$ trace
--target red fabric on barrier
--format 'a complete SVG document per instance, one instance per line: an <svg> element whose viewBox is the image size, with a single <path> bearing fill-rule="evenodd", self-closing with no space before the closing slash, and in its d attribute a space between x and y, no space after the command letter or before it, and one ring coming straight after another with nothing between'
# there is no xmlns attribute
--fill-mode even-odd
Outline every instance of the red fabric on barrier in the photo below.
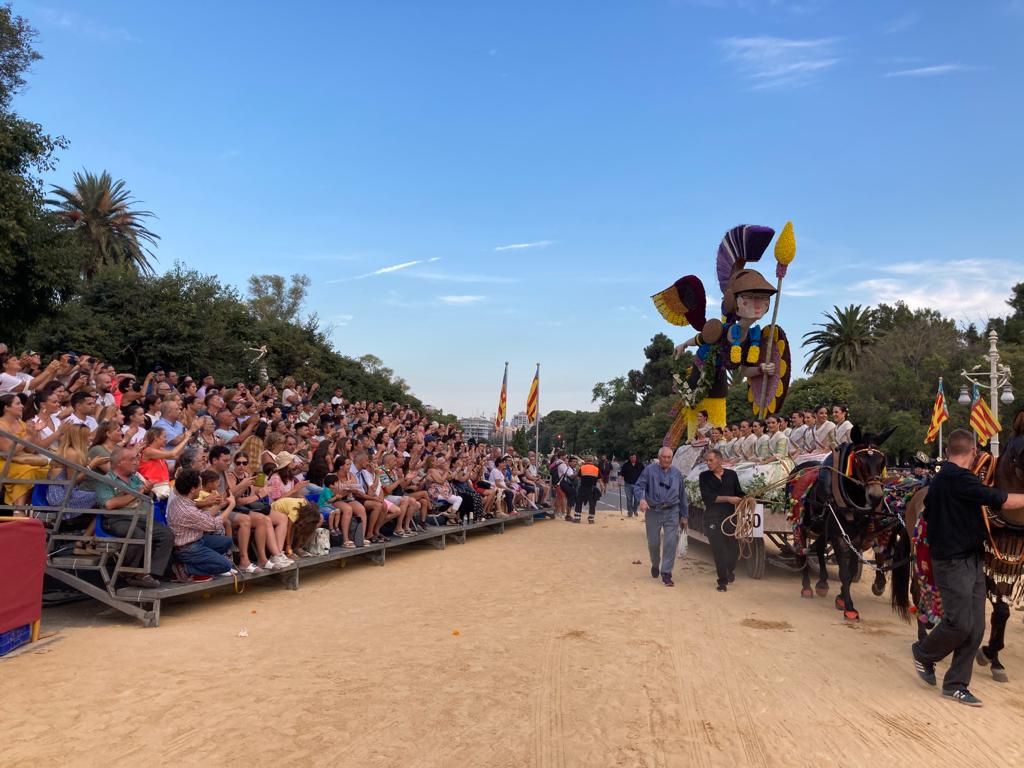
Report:
<svg viewBox="0 0 1024 768"><path fill-rule="evenodd" d="M46 561L45 535L42 523L37 519L18 518L13 520L0 522L0 633L34 622L40 618L43 577Z"/></svg>

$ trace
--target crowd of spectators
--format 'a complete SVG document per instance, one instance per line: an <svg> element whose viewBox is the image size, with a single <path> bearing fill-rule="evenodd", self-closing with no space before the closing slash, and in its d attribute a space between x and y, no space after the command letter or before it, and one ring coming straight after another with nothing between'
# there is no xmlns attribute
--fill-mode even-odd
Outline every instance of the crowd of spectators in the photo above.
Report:
<svg viewBox="0 0 1024 768"><path fill-rule="evenodd" d="M39 355L30 351L14 356L0 344L0 429L27 441L22 445L0 435L0 481L5 505L30 514L33 485L48 480L71 481L62 485L47 484L47 504L75 509L131 510L141 505L138 495L120 492L115 484L97 481L79 468L83 466L166 506L166 525L153 519L151 573L128 578L130 586L152 588L163 578L202 581L217 575L287 568L310 551L325 534L333 545L353 548L416 535L430 526L455 525L547 506L553 491L534 453L523 456L465 438L457 427L400 404L347 399L340 388L323 397L316 382L307 387L290 376L275 384L219 383L211 374L194 377L158 368L139 378L94 357L63 353L43 366ZM75 554L95 554L96 515L65 513L61 528L83 534ZM107 534L125 536L131 517L107 515L100 523ZM137 567L142 561L142 547L129 545L125 564ZM48 459L36 447L55 453L65 461Z"/></svg>

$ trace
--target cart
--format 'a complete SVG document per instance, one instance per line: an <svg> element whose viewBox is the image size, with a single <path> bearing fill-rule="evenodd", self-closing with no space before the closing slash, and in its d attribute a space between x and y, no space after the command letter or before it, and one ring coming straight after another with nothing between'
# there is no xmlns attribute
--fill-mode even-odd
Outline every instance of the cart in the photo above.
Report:
<svg viewBox="0 0 1024 768"><path fill-rule="evenodd" d="M795 572L802 568L793 551L793 528L786 514L758 504L756 507L753 534L750 546L750 556L745 558L747 575L753 579L762 579L768 564ZM709 544L704 525L704 508L691 504L689 508L688 525L688 537ZM859 560L858 565L853 581L858 582L861 577L863 565ZM833 551L829 547L826 551L827 562L834 562ZM765 544L766 540L775 546L777 552L768 552Z"/></svg>

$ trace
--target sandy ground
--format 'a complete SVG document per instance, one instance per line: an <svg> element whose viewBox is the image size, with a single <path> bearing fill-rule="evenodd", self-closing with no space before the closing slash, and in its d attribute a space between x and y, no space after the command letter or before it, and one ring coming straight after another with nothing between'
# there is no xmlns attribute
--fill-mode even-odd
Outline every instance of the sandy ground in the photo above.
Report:
<svg viewBox="0 0 1024 768"><path fill-rule="evenodd" d="M742 574L727 595L714 592L709 550L695 543L671 590L649 577L640 523L606 512L593 527L556 522L511 526L504 536L478 532L466 545L392 553L383 569L364 562L304 573L298 593L267 582L238 595L221 592L165 605L160 629L148 629L90 602L47 611L43 629L58 639L0 663L0 763L4 766L264 766L716 766L1023 765L1024 757L1024 629L1015 611L1008 633L1011 684L999 685L979 668L973 687L986 706L975 710L950 702L916 681L907 649L914 636L864 584L855 587L862 623L845 624L829 599L800 600L797 576L774 569L759 583Z"/></svg>

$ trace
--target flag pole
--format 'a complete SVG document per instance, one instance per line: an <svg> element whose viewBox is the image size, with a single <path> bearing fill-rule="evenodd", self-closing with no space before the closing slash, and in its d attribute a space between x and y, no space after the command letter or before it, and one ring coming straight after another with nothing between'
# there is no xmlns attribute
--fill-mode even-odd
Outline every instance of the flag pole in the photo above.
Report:
<svg viewBox="0 0 1024 768"><path fill-rule="evenodd" d="M501 433L502 455L504 455L506 451L505 413L502 411L500 425ZM502 393L502 397L507 399L508 363L506 360L503 380Z"/></svg>
<svg viewBox="0 0 1024 768"><path fill-rule="evenodd" d="M539 440L540 421L541 417L540 413L539 386L539 369L540 365L538 361L536 368L535 376L538 383L537 391L536 410L535 441L535 454L536 452L538 463L540 459Z"/></svg>
<svg viewBox="0 0 1024 768"><path fill-rule="evenodd" d="M938 441L938 460L941 461L943 457L943 422L940 422L939 426ZM940 375L939 380L939 392L943 391L943 379Z"/></svg>

